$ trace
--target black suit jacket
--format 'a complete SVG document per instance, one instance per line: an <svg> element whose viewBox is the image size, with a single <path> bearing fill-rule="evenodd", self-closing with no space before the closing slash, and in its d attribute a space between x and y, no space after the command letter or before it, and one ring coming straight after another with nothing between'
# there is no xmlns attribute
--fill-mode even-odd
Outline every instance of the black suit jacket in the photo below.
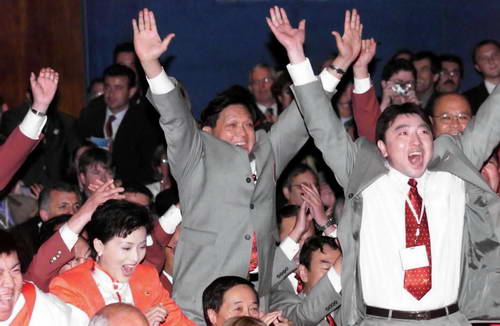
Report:
<svg viewBox="0 0 500 326"><path fill-rule="evenodd" d="M480 106L486 99L489 95L489 94L483 81L480 84L475 87L470 89L463 93L463 94L468 100L471 106L472 114L475 115Z"/></svg>
<svg viewBox="0 0 500 326"><path fill-rule="evenodd" d="M144 106L131 103L123 119L120 124L113 143L112 160L116 170L116 177L126 182L149 183L153 181L152 155L156 147L160 142L160 134L158 122L153 123L152 118L153 115L146 112L149 108ZM106 105L102 95L89 103L89 105L81 111L80 116L77 122L77 131L81 139L86 139L92 136L99 137L104 137L103 131L106 115Z"/></svg>
<svg viewBox="0 0 500 326"><path fill-rule="evenodd" d="M35 148L18 172L17 176L23 180L25 184L30 185L36 183L47 185L57 181L63 180L66 175L70 161L70 156L77 144L77 138L74 130L75 118L72 117L65 113L57 111L56 105L52 104L47 113L47 122L43 130L45 136L38 146ZM22 106L8 111L2 116L0 131L2 135L7 136L22 122L31 105L27 103Z"/></svg>

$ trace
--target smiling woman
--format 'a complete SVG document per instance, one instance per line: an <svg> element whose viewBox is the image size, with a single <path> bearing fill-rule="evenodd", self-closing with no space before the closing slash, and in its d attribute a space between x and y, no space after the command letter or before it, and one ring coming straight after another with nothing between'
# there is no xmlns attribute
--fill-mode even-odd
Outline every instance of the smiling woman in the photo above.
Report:
<svg viewBox="0 0 500 326"><path fill-rule="evenodd" d="M158 274L154 268L139 264L144 259L146 248L146 236L151 232L152 222L146 208L137 205L126 201L109 201L96 210L88 227L89 242L93 258L53 279L50 285L50 292L59 297L64 301L83 310L90 318L100 309L106 305L119 302L133 304L145 314L150 324L173 325L195 325L187 319L165 289L161 285Z"/></svg>

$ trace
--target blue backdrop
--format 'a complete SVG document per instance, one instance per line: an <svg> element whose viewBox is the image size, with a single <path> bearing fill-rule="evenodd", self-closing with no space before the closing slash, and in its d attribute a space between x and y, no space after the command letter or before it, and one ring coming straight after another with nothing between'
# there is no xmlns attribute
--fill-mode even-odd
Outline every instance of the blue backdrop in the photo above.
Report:
<svg viewBox="0 0 500 326"><path fill-rule="evenodd" d="M378 82L383 63L399 48L408 48L415 51L432 50L438 54L449 53L460 55L465 63L465 78L462 84L462 91L478 83L480 79L471 62L471 50L478 41L487 38L500 38L500 1L494 0L279 0L272 1L262 0L84 0L86 54L88 79L100 76L104 68L111 64L113 47L118 43L132 40L131 20L141 8L146 7L155 11L161 36L173 31L177 35L163 60L168 60L168 73L182 81L186 86L193 102L193 110L196 116L214 94L233 84L247 85L248 71L256 62L266 62L282 68L287 62L285 54L272 38L264 19L268 12L269 7L276 4L285 8L293 25L303 18L307 20L306 51L314 66L318 67L331 53L336 51L334 39L330 34L331 30L342 30L344 10L354 8L359 8L364 26L364 37L374 37L379 43L377 55L378 61L374 77Z"/></svg>

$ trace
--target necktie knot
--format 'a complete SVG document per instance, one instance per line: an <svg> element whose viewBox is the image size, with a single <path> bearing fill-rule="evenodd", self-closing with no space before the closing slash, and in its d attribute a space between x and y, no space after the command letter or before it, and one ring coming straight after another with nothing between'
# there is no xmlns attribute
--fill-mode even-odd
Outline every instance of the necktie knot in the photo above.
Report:
<svg viewBox="0 0 500 326"><path fill-rule="evenodd" d="M416 188L417 184L417 181L415 179L411 178L412 179L409 179L408 183L412 188Z"/></svg>

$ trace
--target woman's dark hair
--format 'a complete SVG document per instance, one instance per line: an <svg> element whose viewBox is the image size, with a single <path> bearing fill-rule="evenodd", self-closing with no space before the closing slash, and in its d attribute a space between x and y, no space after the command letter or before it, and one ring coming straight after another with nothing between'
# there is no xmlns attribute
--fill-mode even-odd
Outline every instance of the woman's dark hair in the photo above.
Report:
<svg viewBox="0 0 500 326"><path fill-rule="evenodd" d="M96 209L92 216L91 220L86 227L88 234L89 245L92 251L92 255L95 259L96 253L93 244L94 239L98 239L104 244L114 237L119 237L124 238L141 227L145 227L147 234L151 233L153 225L147 208L124 200L111 200Z"/></svg>
<svg viewBox="0 0 500 326"><path fill-rule="evenodd" d="M258 294L255 289L253 284L249 281L241 277L235 276L224 276L218 278L208 285L203 292L202 299L204 317L206 322L208 326L212 325L209 318L208 314L208 310L211 309L218 313L223 303L223 298L225 293L232 288L238 285L245 285L249 287L254 293L258 304L259 304L259 299Z"/></svg>

